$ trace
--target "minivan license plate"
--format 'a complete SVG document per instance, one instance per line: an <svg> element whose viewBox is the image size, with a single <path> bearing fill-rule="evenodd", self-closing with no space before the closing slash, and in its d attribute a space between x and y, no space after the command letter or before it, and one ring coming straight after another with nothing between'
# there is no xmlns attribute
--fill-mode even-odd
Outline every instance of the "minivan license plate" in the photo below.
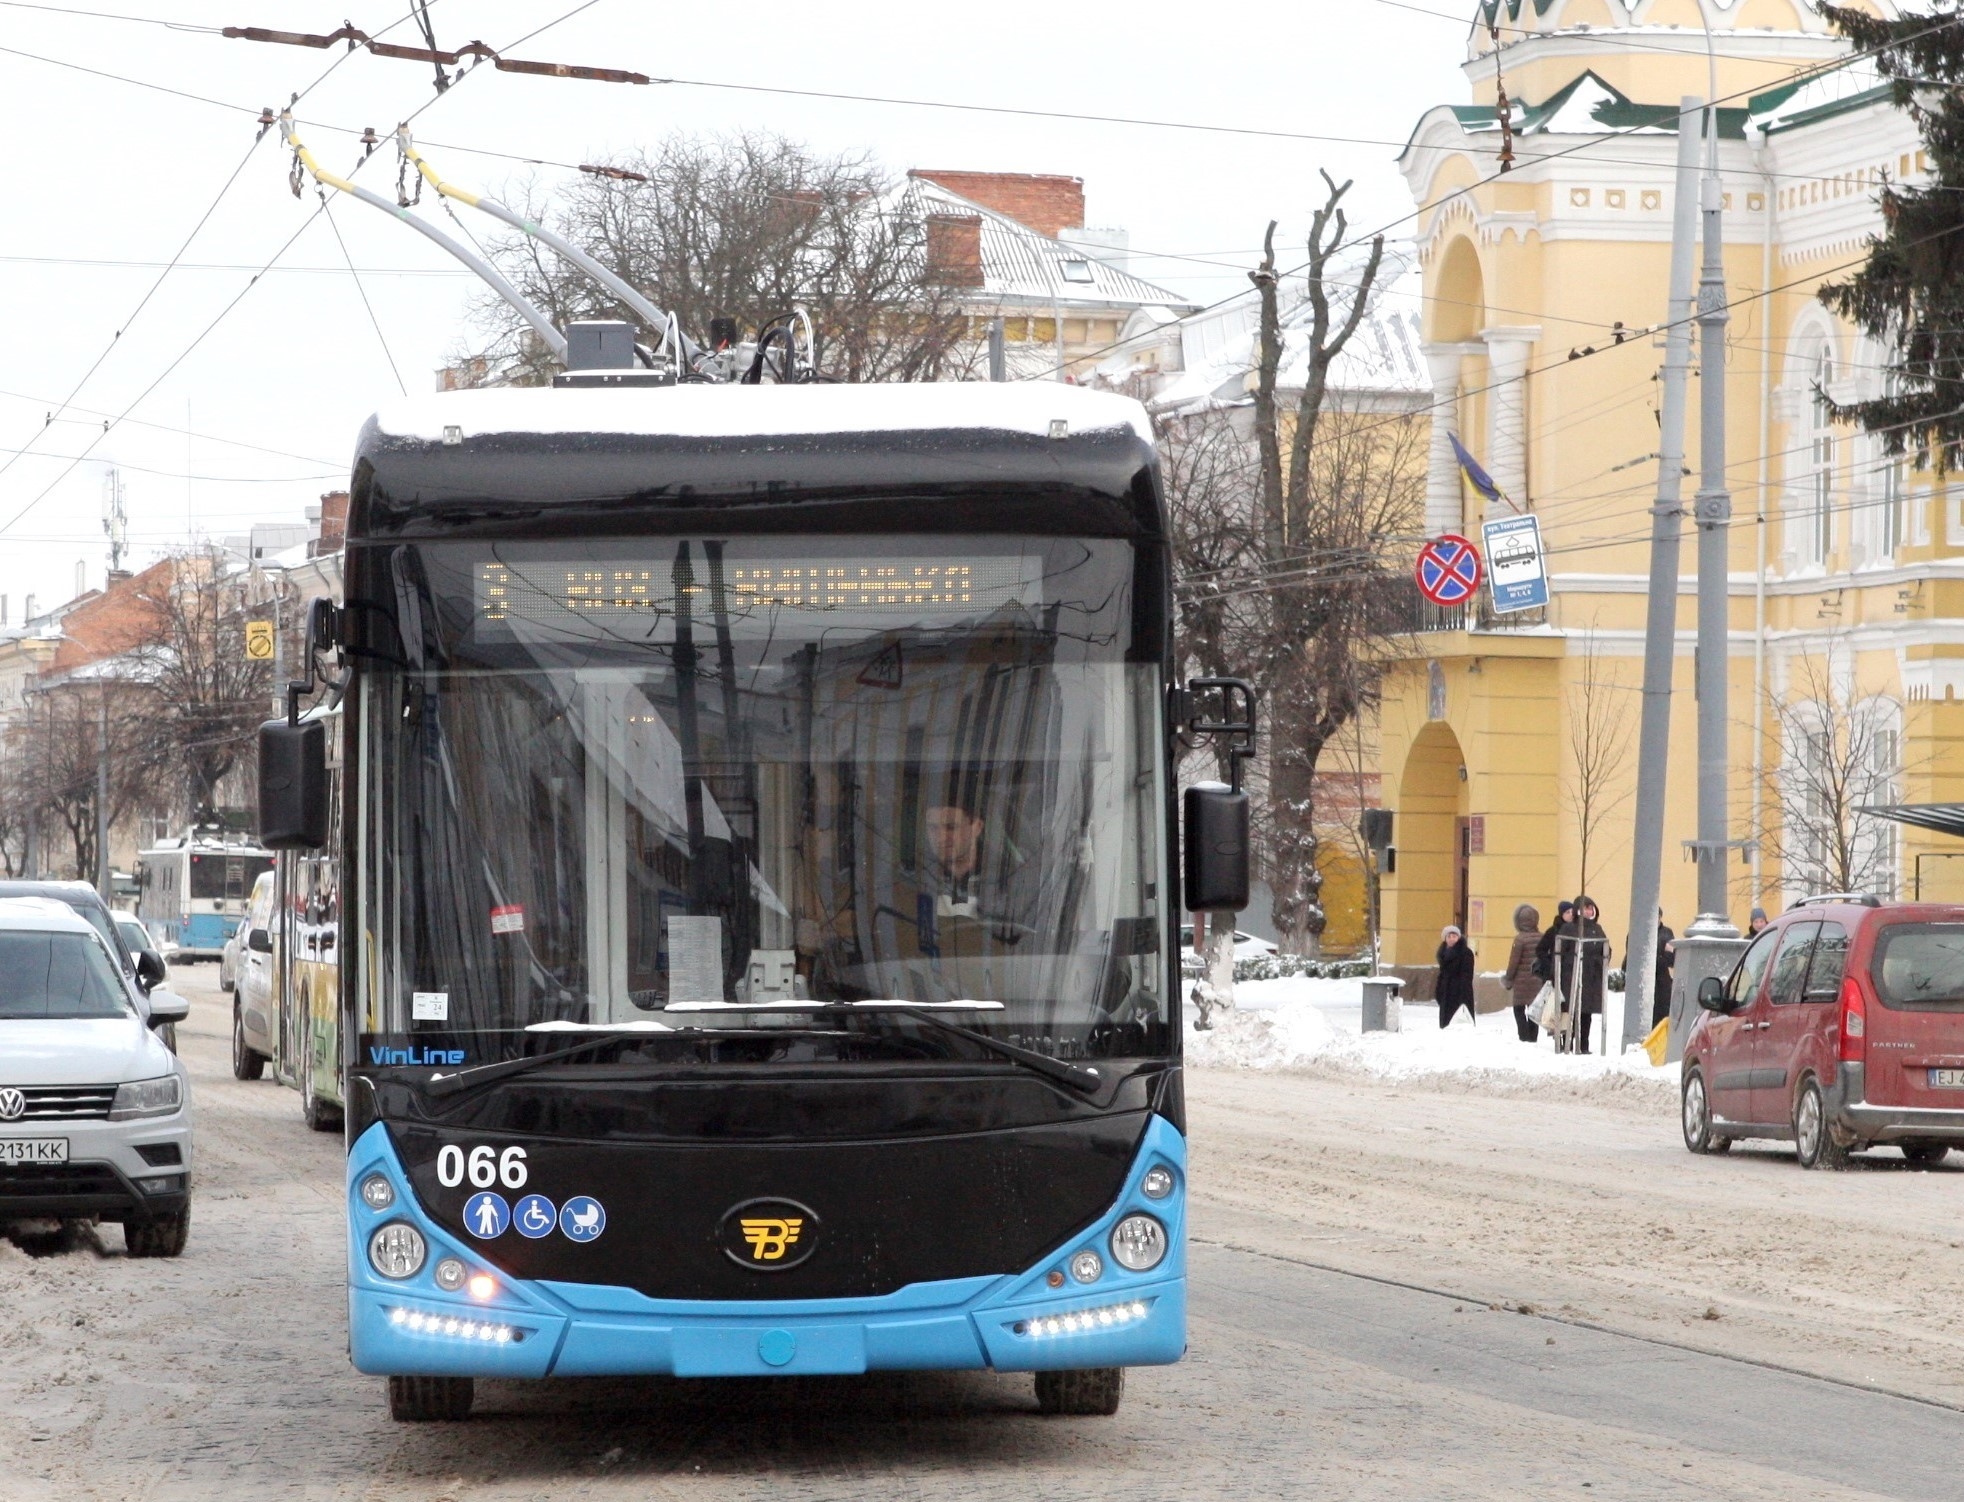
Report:
<svg viewBox="0 0 1964 1502"><path fill-rule="evenodd" d="M1928 1069L1928 1082L1931 1088L1953 1088L1964 1089L1964 1068L1933 1068Z"/></svg>
<svg viewBox="0 0 1964 1502"><path fill-rule="evenodd" d="M69 1140L63 1138L12 1139L0 1138L0 1164L64 1163L68 1161Z"/></svg>

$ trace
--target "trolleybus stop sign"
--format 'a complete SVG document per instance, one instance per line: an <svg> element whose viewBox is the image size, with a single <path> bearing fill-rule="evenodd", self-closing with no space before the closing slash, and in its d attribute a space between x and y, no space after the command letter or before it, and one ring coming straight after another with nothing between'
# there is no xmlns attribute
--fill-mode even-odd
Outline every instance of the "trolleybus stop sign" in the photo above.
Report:
<svg viewBox="0 0 1964 1502"><path fill-rule="evenodd" d="M1536 515L1525 514L1492 519L1483 524L1492 607L1497 614L1547 606L1549 595L1545 561Z"/></svg>
<svg viewBox="0 0 1964 1502"><path fill-rule="evenodd" d="M1455 534L1445 534L1427 542L1419 552L1414 575L1420 592L1433 604L1444 607L1463 605L1473 598L1479 587L1483 574L1479 551L1469 539Z"/></svg>

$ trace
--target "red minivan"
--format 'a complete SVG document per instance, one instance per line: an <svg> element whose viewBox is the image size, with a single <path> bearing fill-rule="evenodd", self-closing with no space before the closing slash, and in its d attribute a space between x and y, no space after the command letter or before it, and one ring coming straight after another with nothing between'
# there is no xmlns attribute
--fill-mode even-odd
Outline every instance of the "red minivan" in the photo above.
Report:
<svg viewBox="0 0 1964 1502"><path fill-rule="evenodd" d="M1685 1143L1692 1153L1721 1152L1738 1138L1791 1139L1804 1168L1839 1168L1852 1152L1883 1143L1899 1147L1913 1163L1935 1164L1964 1139L1964 906L1883 903L1872 897L1838 896L1807 900L1785 913L1754 939L1729 977L1704 980L1683 1056L1682 1120Z"/></svg>

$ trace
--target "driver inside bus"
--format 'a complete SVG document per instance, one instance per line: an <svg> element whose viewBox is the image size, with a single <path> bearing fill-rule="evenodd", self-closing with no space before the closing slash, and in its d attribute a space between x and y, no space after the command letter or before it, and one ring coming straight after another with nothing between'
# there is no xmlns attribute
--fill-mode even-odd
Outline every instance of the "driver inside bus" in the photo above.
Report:
<svg viewBox="0 0 1964 1502"><path fill-rule="evenodd" d="M958 791L945 801L930 806L924 814L937 917L975 919L1014 929L1031 929L1034 910L1033 876L1023 855L1006 836L994 832L980 810L979 800Z"/></svg>

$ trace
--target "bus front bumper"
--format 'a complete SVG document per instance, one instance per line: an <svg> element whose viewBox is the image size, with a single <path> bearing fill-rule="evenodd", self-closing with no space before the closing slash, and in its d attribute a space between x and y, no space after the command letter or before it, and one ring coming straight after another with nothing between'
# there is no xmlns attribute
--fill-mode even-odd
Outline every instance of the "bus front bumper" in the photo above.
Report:
<svg viewBox="0 0 1964 1502"><path fill-rule="evenodd" d="M625 1287L551 1282L512 1284L422 1216L380 1123L362 1135L350 1156L350 1351L356 1369L375 1375L439 1375L512 1378L642 1374L702 1377L833 1375L908 1369L1029 1371L1166 1364L1180 1359L1186 1347L1184 1141L1167 1121L1152 1121L1121 1195L1098 1221L1023 1273L914 1284L880 1297L742 1302L662 1301ZM1109 1232L1119 1219L1144 1208L1165 1222L1170 1244L1165 1260L1149 1272L1136 1275L1116 1266L1108 1251ZM399 1282L376 1275L364 1254L369 1235L386 1220L409 1220L424 1235L429 1251L419 1274ZM430 1276L435 1263L449 1255L493 1276L494 1290L482 1301L438 1290ZM1090 1285L1048 1283L1076 1252L1092 1247L1104 1254L1105 1272ZM374 1172L391 1179L396 1205L378 1215L361 1202L356 1186ZM1142 1199L1138 1182L1154 1164L1174 1169L1173 1195L1156 1202Z"/></svg>

